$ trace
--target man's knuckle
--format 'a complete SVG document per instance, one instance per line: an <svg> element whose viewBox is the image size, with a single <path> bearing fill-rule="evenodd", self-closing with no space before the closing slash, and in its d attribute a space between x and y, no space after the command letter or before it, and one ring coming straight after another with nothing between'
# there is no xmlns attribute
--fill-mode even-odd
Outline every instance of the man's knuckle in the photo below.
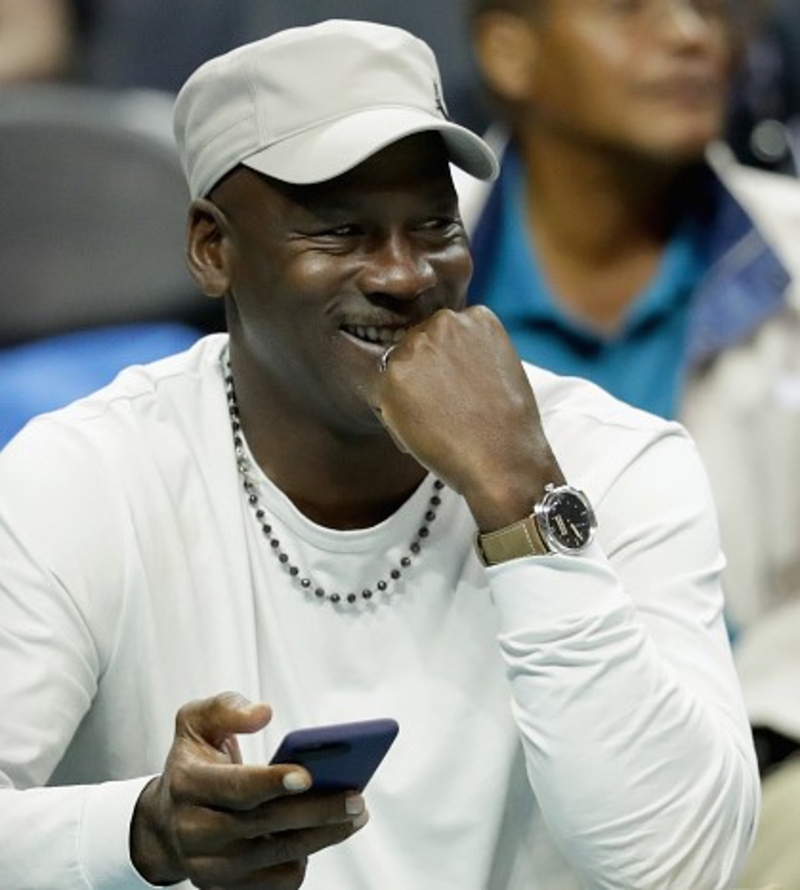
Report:
<svg viewBox="0 0 800 890"><path fill-rule="evenodd" d="M184 735L187 729L195 719L199 705L198 700L193 700L180 706L175 717L175 729L176 735Z"/></svg>
<svg viewBox="0 0 800 890"><path fill-rule="evenodd" d="M189 799L194 782L191 769L184 763L179 762L173 764L167 779L167 785L170 797L174 801L180 802Z"/></svg>
<svg viewBox="0 0 800 890"><path fill-rule="evenodd" d="M287 834L283 835L274 835L272 838L272 844L271 857L276 864L285 864L290 863L295 860L301 855L297 841L292 835Z"/></svg>

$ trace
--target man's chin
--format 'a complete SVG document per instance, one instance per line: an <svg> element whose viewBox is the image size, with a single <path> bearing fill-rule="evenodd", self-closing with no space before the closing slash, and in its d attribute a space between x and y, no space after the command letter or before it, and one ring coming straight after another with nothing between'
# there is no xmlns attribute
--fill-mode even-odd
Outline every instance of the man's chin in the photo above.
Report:
<svg viewBox="0 0 800 890"><path fill-rule="evenodd" d="M702 162L705 158L709 147L718 137L714 135L705 135L701 138L697 138L652 142L640 147L639 158L646 163L650 163L658 167L671 168L691 166Z"/></svg>

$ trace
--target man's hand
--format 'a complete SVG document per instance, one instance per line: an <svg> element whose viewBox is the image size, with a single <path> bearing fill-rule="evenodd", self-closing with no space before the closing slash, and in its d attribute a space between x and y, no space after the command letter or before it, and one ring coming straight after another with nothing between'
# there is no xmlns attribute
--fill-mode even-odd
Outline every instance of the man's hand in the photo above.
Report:
<svg viewBox="0 0 800 890"><path fill-rule="evenodd" d="M196 886L232 890L239 888L298 888L302 883L309 854L347 839L368 820L361 796L354 794L316 795L299 793L312 787L309 772L290 765L243 765L235 734L257 732L269 722L272 713L265 704L251 704L235 693L226 693L185 705L177 714L175 737L162 775L148 784L140 796L132 820L130 836L131 860L144 879L155 885L171 884L189 878Z"/></svg>
<svg viewBox="0 0 800 890"><path fill-rule="evenodd" d="M441 310L413 330L393 349L385 371L376 372L369 395L370 403L399 447L465 497L481 531L499 528L527 516L546 483L564 480L542 428L536 400L518 356L498 318L487 308L475 305L461 312Z"/></svg>

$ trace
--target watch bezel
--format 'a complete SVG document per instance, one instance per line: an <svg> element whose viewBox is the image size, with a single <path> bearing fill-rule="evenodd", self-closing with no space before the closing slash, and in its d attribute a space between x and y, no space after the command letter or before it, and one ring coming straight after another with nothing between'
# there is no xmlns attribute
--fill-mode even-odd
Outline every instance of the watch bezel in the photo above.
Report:
<svg viewBox="0 0 800 890"><path fill-rule="evenodd" d="M545 486L545 493L541 500L534 506L533 516L543 542L555 552L571 555L582 553L593 541L597 524L596 516L586 494L582 491L568 484L556 485L552 483ZM573 499L579 503L584 515L585 527L580 530L585 532L581 541L574 545L565 541L563 535L553 519L557 514L553 511L566 498Z"/></svg>

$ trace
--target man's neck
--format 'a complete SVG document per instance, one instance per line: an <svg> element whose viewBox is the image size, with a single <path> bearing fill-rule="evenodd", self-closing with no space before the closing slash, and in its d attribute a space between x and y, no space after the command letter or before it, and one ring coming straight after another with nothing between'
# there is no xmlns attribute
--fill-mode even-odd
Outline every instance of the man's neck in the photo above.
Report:
<svg viewBox="0 0 800 890"><path fill-rule="evenodd" d="M260 468L303 514L316 523L330 528L349 529L370 527L387 518L414 492L426 475L426 470L411 457L399 450L389 436L378 431L373 435L341 436L284 405L274 390L266 390L241 367L234 383L242 427L249 449Z"/></svg>
<svg viewBox="0 0 800 890"><path fill-rule="evenodd" d="M626 310L654 275L679 215L680 182L685 166L586 151L560 142L556 146L543 139L530 139L520 144L525 180L525 205L529 232L536 246L546 279L565 308L599 331L612 332L619 324Z"/></svg>

